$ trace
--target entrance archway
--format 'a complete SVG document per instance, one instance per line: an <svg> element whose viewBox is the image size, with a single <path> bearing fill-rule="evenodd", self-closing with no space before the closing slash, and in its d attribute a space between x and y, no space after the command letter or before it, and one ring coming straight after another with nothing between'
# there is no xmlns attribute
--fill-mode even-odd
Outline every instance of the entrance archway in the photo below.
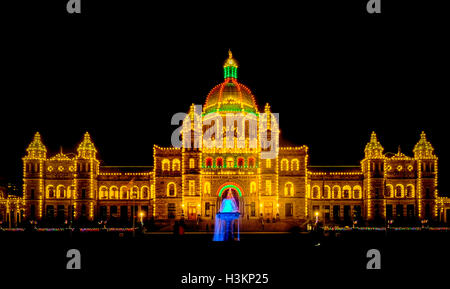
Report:
<svg viewBox="0 0 450 289"><path fill-rule="evenodd" d="M218 196L221 197L224 191L229 188L233 188L234 189L238 192L240 198L241 196L242 198L243 190L238 184L231 182L227 182L220 186L218 190Z"/></svg>
<svg viewBox="0 0 450 289"><path fill-rule="evenodd" d="M231 193L240 212L242 211L241 208L243 208L242 203L243 190L238 184L231 182L227 182L220 186L217 192L218 197L217 202L217 209L220 210L220 207L224 198L225 198Z"/></svg>

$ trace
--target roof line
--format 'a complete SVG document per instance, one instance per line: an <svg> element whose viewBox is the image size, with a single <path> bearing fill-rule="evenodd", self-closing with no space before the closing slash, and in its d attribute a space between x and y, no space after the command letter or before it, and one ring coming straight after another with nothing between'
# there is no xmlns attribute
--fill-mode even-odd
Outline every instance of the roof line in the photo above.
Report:
<svg viewBox="0 0 450 289"><path fill-rule="evenodd" d="M100 166L103 168L153 168L153 166Z"/></svg>
<svg viewBox="0 0 450 289"><path fill-rule="evenodd" d="M308 167L317 168L360 168L360 166L355 165L351 165L335 166L310 166L312 165L308 166Z"/></svg>

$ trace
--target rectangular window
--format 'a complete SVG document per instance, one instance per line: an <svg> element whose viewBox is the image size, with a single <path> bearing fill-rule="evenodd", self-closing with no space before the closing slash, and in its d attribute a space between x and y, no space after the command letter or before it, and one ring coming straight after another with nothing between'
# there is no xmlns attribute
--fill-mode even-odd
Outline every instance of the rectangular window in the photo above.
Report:
<svg viewBox="0 0 450 289"><path fill-rule="evenodd" d="M387 220L392 219L393 213L393 208L391 204L387 204L389 205L386 205L386 218L389 219Z"/></svg>
<svg viewBox="0 0 450 289"><path fill-rule="evenodd" d="M102 220L106 220L107 216L107 207L105 206L100 206L100 210L99 215L100 213L100 219Z"/></svg>
<svg viewBox="0 0 450 289"><path fill-rule="evenodd" d="M426 218L430 218L431 216L430 204L426 204L425 207L425 216Z"/></svg>
<svg viewBox="0 0 450 289"><path fill-rule="evenodd" d="M208 216L206 217L210 216L210 204L209 202L205 202L205 216Z"/></svg>
<svg viewBox="0 0 450 289"><path fill-rule="evenodd" d="M127 221L128 219L128 207L126 206L121 206L120 209L120 218L122 222Z"/></svg>
<svg viewBox="0 0 450 289"><path fill-rule="evenodd" d="M31 205L30 208L30 219L34 220L36 215L35 209L35 205Z"/></svg>
<svg viewBox="0 0 450 289"><path fill-rule="evenodd" d="M426 190L426 197L427 199L431 197L431 192L430 194L431 191L429 187L427 187Z"/></svg>
<svg viewBox="0 0 450 289"><path fill-rule="evenodd" d="M189 195L194 195L195 193L195 181L193 180L189 180Z"/></svg>
<svg viewBox="0 0 450 289"><path fill-rule="evenodd" d="M402 218L403 216L403 205L399 204L397 205L396 206L396 217L398 218Z"/></svg>
<svg viewBox="0 0 450 289"><path fill-rule="evenodd" d="M377 218L378 216L379 218L380 214L379 204L375 204L374 207L374 213Z"/></svg>
<svg viewBox="0 0 450 289"><path fill-rule="evenodd" d="M86 217L87 216L87 212L86 205L83 204L81 207L81 215L82 217Z"/></svg>
<svg viewBox="0 0 450 289"><path fill-rule="evenodd" d="M175 218L176 214L176 204L174 203L168 203L168 218Z"/></svg>
<svg viewBox="0 0 450 289"><path fill-rule="evenodd" d="M35 190L33 187L30 191L30 199L32 199L32 201L35 197Z"/></svg>
<svg viewBox="0 0 450 289"><path fill-rule="evenodd" d="M46 212L46 216L49 218L54 218L54 207L52 205L48 205L47 208Z"/></svg>
<svg viewBox="0 0 450 289"><path fill-rule="evenodd" d="M339 220L340 214L340 206L338 205L334 205L333 208L333 219L335 220Z"/></svg>
<svg viewBox="0 0 450 289"><path fill-rule="evenodd" d="M249 214L253 217L256 216L256 206L255 202L251 202L251 214Z"/></svg>
<svg viewBox="0 0 450 289"><path fill-rule="evenodd" d="M350 220L351 212L351 207L348 205L344 205L344 221L348 221L347 222Z"/></svg>
<svg viewBox="0 0 450 289"><path fill-rule="evenodd" d="M118 213L117 206L111 206L110 209L110 216L113 217L117 217L117 211Z"/></svg>
<svg viewBox="0 0 450 289"><path fill-rule="evenodd" d="M324 215L325 221L329 221L330 219L330 207L331 206L328 205L324 206Z"/></svg>
<svg viewBox="0 0 450 289"><path fill-rule="evenodd" d="M407 218L409 219L413 219L414 217L414 205L410 204L411 205L407 205Z"/></svg>
<svg viewBox="0 0 450 289"><path fill-rule="evenodd" d="M266 168L271 168L271 159L266 159Z"/></svg>
<svg viewBox="0 0 450 289"><path fill-rule="evenodd" d="M271 180L266 180L266 193L267 195L271 195L272 193L272 184Z"/></svg>
<svg viewBox="0 0 450 289"><path fill-rule="evenodd" d="M355 205L353 209L353 216L355 219L359 219L361 216L361 206L359 205Z"/></svg>
<svg viewBox="0 0 450 289"><path fill-rule="evenodd" d="M82 191L81 198L84 199L86 198L86 189L83 188Z"/></svg>
<svg viewBox="0 0 450 289"><path fill-rule="evenodd" d="M380 194L380 189L379 188L375 188L375 199L378 199Z"/></svg>
<svg viewBox="0 0 450 289"><path fill-rule="evenodd" d="M293 215L293 208L292 203L286 203L285 206L285 216L288 217L292 217Z"/></svg>
<svg viewBox="0 0 450 289"><path fill-rule="evenodd" d="M63 205L58 205L57 208L57 219L60 221L64 220L65 212L65 206Z"/></svg>

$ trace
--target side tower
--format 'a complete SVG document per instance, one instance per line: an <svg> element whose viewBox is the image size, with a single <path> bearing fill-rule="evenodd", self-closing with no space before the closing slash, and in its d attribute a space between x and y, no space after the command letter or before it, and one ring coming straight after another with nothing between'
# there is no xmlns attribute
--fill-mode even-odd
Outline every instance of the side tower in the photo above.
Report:
<svg viewBox="0 0 450 289"><path fill-rule="evenodd" d="M27 155L22 158L23 164L23 196L25 204L25 217L34 220L34 219L41 220L43 216L44 185L44 164L47 158L47 150L41 139L39 132L36 132L32 141L27 149Z"/></svg>
<svg viewBox="0 0 450 289"><path fill-rule="evenodd" d="M74 218L82 221L84 220L88 220L92 221L94 218L95 206L97 198L97 178L99 171L99 162L96 157L97 151L88 132L86 132L82 141L77 148L76 167L76 172L74 180L75 192L73 206L69 211L73 214Z"/></svg>
<svg viewBox="0 0 450 289"><path fill-rule="evenodd" d="M181 199L182 216L190 220L195 220L202 214L202 202L201 198L202 186L200 169L201 171L201 151L200 149L202 133L201 116L201 109L192 104L188 114L183 124L183 140L181 167L182 188L181 193L182 201Z"/></svg>
<svg viewBox="0 0 450 289"><path fill-rule="evenodd" d="M307 189L308 147L304 146L299 147L281 147L276 161L275 174L277 176L278 194L277 206L281 219L304 220L311 216L308 200ZM266 164L273 160L265 160Z"/></svg>
<svg viewBox="0 0 450 289"><path fill-rule="evenodd" d="M438 212L436 200L438 193L437 187L438 167L438 158L434 153L434 149L429 141L428 141L424 132L422 132L420 138L420 139L413 149L414 157L417 162L417 183L418 215L420 219L431 219L435 220L438 216Z"/></svg>
<svg viewBox="0 0 450 289"><path fill-rule="evenodd" d="M154 145L153 149L154 167L154 204L153 215L156 220L181 218L183 211L182 204L183 198L182 182L181 173L182 175L181 149L172 147L166 148Z"/></svg>
<svg viewBox="0 0 450 289"><path fill-rule="evenodd" d="M294 216L294 212L299 212L298 208L294 209L296 203L290 198L295 195L294 191L300 189L288 178L286 174L288 170L280 170L279 132L278 123L276 119L272 119L272 115L270 105L266 103L263 117L259 117L258 132L258 145L262 144L258 158L260 181L260 186L258 194L259 210L259 216L265 219L269 219L278 218L286 216L290 218ZM283 151L284 155L289 154L287 151Z"/></svg>
<svg viewBox="0 0 450 289"><path fill-rule="evenodd" d="M382 213L384 210L384 204L383 200L384 192L384 162L385 158L383 154L384 149L378 140L375 132L372 132L370 141L365 148L365 157L361 162L361 166L364 177L363 185L364 211L365 220L370 221L378 220L382 218Z"/></svg>

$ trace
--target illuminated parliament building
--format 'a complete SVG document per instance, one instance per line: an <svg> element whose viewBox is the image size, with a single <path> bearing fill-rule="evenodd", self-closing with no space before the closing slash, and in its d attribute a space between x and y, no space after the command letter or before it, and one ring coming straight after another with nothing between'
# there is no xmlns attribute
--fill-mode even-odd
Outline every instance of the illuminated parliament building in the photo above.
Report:
<svg viewBox="0 0 450 289"><path fill-rule="evenodd" d="M97 156L97 149L91 136L86 132L75 153L49 155L40 134L36 133L23 158L23 198L0 201L0 213L5 217L11 211L16 220L81 220L94 221L111 219L129 221L134 213L137 218L165 222L182 219L212 224L222 199L231 193L239 206L241 224L263 222L277 224L287 229L291 226L301 226L316 219L327 224L338 224L351 223L356 220L366 224L379 220L382 225L387 220L446 220L450 210L444 210L447 199L438 196L438 159L424 132L419 137L411 157L399 152L395 154L383 153L383 147L373 131L364 150L364 157L358 166L320 167L311 165L307 146L279 147L275 158L261 158L263 150L260 146L250 147L246 141L244 147L229 147L190 148L184 141L180 148L153 146L153 167L120 167L102 166ZM239 112L256 116L262 113L270 114L271 109L268 103L260 110L250 89L239 82L237 77L238 65L230 53L224 65L224 81L213 88L208 95L201 111L201 118L206 119L211 113L222 114ZM182 127L182 136L198 133L196 125ZM270 131L272 139L279 139L279 130L274 126ZM195 112L193 104L187 116L193 120Z"/></svg>

